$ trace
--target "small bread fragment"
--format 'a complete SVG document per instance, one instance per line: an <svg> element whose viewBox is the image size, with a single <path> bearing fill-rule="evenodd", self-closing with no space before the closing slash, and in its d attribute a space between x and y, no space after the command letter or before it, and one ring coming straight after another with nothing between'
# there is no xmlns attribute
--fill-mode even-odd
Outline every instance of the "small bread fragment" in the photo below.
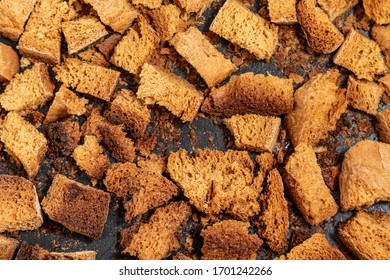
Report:
<svg viewBox="0 0 390 280"><path fill-rule="evenodd" d="M84 123L82 127L83 136L84 135L90 135L95 136L97 140L100 143L102 141L103 137L100 132L100 127L103 123L107 125L109 124L107 120L102 116L100 112L100 108L94 108L87 119Z"/></svg>
<svg viewBox="0 0 390 280"><path fill-rule="evenodd" d="M0 260L10 260L12 259L19 244L19 241L13 238L9 238L5 236L1 235L0 236Z"/></svg>
<svg viewBox="0 0 390 280"><path fill-rule="evenodd" d="M358 212L350 219L346 222L340 225L338 229L338 235L340 239L344 244L354 255L360 259L371 260L390 260L390 215L384 212L374 211L372 212Z"/></svg>
<svg viewBox="0 0 390 280"><path fill-rule="evenodd" d="M0 140L4 143L6 151L18 164L22 164L27 173L29 178L34 178L38 172L40 163L43 159L48 148L47 145L47 141L43 134L38 131L32 124L26 121L19 115L15 112L9 112L3 121L0 133Z"/></svg>
<svg viewBox="0 0 390 280"><path fill-rule="evenodd" d="M338 70L333 69L323 74L319 74L312 78L296 91L294 95L295 101L294 109L286 115L286 123L287 131L290 137L293 146L303 143L313 146L317 145L319 141L327 137L328 133L336 128L337 121L347 108L348 103L344 91L339 89L337 82L340 76Z"/></svg>
<svg viewBox="0 0 390 280"><path fill-rule="evenodd" d="M43 224L43 220L38 198L34 184L22 177L6 175L0 174L0 232L8 231L10 232L22 230L34 230L38 228Z"/></svg>
<svg viewBox="0 0 390 280"><path fill-rule="evenodd" d="M317 7L317 0L301 0L297 5L297 18L302 28L305 37L310 47L316 52L324 54L328 54L333 52L338 49L344 40L344 36L330 20L328 16L321 8Z"/></svg>
<svg viewBox="0 0 390 280"><path fill-rule="evenodd" d="M185 58L197 71L205 81L209 87L213 87L222 81L233 72L238 69L230 60L225 58L208 40L196 27L190 27L187 31L176 34L170 42L179 54Z"/></svg>
<svg viewBox="0 0 390 280"><path fill-rule="evenodd" d="M269 60L273 55L275 53L278 42L278 28L268 22L257 14L253 13L238 0L227 0L220 10L210 26L210 30L227 40L247 50L255 55L258 60Z"/></svg>
<svg viewBox="0 0 390 280"><path fill-rule="evenodd" d="M203 11L211 5L211 2L214 0L174 0L174 4L176 5L185 11L187 14L194 13L202 12Z"/></svg>
<svg viewBox="0 0 390 280"><path fill-rule="evenodd" d="M382 57L380 49L377 43L356 30L352 29L346 37L344 42L337 52L333 59L334 63L346 68L351 71L360 79L365 79L372 81L375 77L375 75L382 75L387 73L389 69L386 65L383 57Z"/></svg>
<svg viewBox="0 0 390 280"><path fill-rule="evenodd" d="M101 190L87 186L72 180L58 173L54 178L51 186L48 191L47 195L42 202L42 208L49 218L61 224L70 230L94 239L100 239L107 219L109 208L110 198L110 194Z"/></svg>
<svg viewBox="0 0 390 280"><path fill-rule="evenodd" d="M25 242L23 242L16 256L16 260L95 260L97 252L93 251L89 251L69 252L50 252L42 248L38 245L34 246Z"/></svg>
<svg viewBox="0 0 390 280"><path fill-rule="evenodd" d="M187 221L191 213L191 206L186 202L182 201L180 202L173 202L166 206L157 209L154 214L150 217L149 221L140 225L138 230L135 231L131 239L127 240L128 245L126 247L123 251L123 253L128 253L132 256L138 257L141 260L159 260L164 258L174 251L180 248L181 239L180 234L180 229Z"/></svg>
<svg viewBox="0 0 390 280"><path fill-rule="evenodd" d="M181 12L179 8L172 4L168 4L170 5L165 5L151 12L151 16L153 20L153 23L160 38L161 42L169 41L175 34L184 30L188 24L181 18Z"/></svg>
<svg viewBox="0 0 390 280"><path fill-rule="evenodd" d="M293 80L280 78L275 76L265 76L262 74L256 74L250 72L236 76L233 76L228 83L216 89L213 89L210 94L206 99L202 106L202 111L216 116L230 117L234 115L256 114L263 115L280 115L289 112L293 109L294 101Z"/></svg>
<svg viewBox="0 0 390 280"><path fill-rule="evenodd" d="M69 58L63 63L53 68L57 79L67 87L75 89L76 91L96 97L105 101L110 101L112 95L119 81L120 72L111 69L96 65L73 58Z"/></svg>
<svg viewBox="0 0 390 280"><path fill-rule="evenodd" d="M390 95L390 74L388 74L386 75L380 79L379 80L380 84L385 88L386 92Z"/></svg>
<svg viewBox="0 0 390 280"><path fill-rule="evenodd" d="M108 34L104 26L97 18L90 16L86 16L71 21L67 21L62 23L62 31L66 40L69 54L75 53L85 48L98 40Z"/></svg>
<svg viewBox="0 0 390 280"><path fill-rule="evenodd" d="M304 144L300 144L295 148L295 152L288 158L285 168L286 172L283 179L286 185L286 190L297 207L308 224L315 225L335 215L338 211L338 206L325 183L322 175L320 166L318 165L316 156L313 148Z"/></svg>
<svg viewBox="0 0 390 280"><path fill-rule="evenodd" d="M377 114L376 113L376 117L377 123L376 128L379 133L380 139L383 142L390 144L390 108L389 108L385 110Z"/></svg>
<svg viewBox="0 0 390 280"><path fill-rule="evenodd" d="M358 4L359 0L317 0L317 1L320 6L328 15L330 20L332 21L338 17L339 16L343 14L350 9Z"/></svg>
<svg viewBox="0 0 390 280"><path fill-rule="evenodd" d="M11 80L19 71L19 59L17 54L12 47L6 45L2 43L0 43L0 82L7 82Z"/></svg>
<svg viewBox="0 0 390 280"><path fill-rule="evenodd" d="M359 142L347 151L345 155L340 176L340 206L343 211L355 209L361 210L379 201L390 201L390 145L372 140L365 140Z"/></svg>
<svg viewBox="0 0 390 280"><path fill-rule="evenodd" d="M49 146L48 155L52 158L66 156L64 157L70 156L79 143L81 136L80 125L76 122L67 121L63 122L58 122L50 123L45 129L45 134L49 142Z"/></svg>
<svg viewBox="0 0 390 280"><path fill-rule="evenodd" d="M202 259L207 260L255 260L257 255L257 251L264 242L255 234L248 234L248 230L250 226L249 222L244 222L232 220L223 220L225 221L218 222L200 231L204 241L202 248Z"/></svg>
<svg viewBox="0 0 390 280"><path fill-rule="evenodd" d="M384 55L387 66L390 67L390 25L384 25L386 26L378 25L374 25L371 30L371 35L372 37L376 42L378 44Z"/></svg>
<svg viewBox="0 0 390 280"><path fill-rule="evenodd" d="M277 165L276 159L275 159L273 154L269 152L264 152L266 153L260 153L262 154L256 156L255 160L258 166L259 170L258 171L258 175L256 176L263 178L262 182L266 178L268 174L272 169L276 168L276 163Z"/></svg>
<svg viewBox="0 0 390 280"><path fill-rule="evenodd" d="M162 5L162 0L132 0L132 4L135 5L141 5L150 9L157 9L161 7Z"/></svg>
<svg viewBox="0 0 390 280"><path fill-rule="evenodd" d="M380 0L363 0L363 6L366 14L378 24L382 25L390 23L390 2L385 0L386 1Z"/></svg>
<svg viewBox="0 0 390 280"><path fill-rule="evenodd" d="M80 51L77 55L80 59L86 62L89 62L93 64L105 67L107 67L111 65L106 59L104 55L98 51L94 49L87 49L83 51Z"/></svg>
<svg viewBox="0 0 390 280"><path fill-rule="evenodd" d="M203 99L202 93L196 90L195 87L184 79L155 66L145 63L142 69L140 76L141 78L140 85L136 94L140 99L144 101L146 105L151 105L156 104L165 107L174 115L181 118L182 122L191 122L195 117Z"/></svg>
<svg viewBox="0 0 390 280"><path fill-rule="evenodd" d="M283 1L277 0L268 0L268 7L269 13L271 20L272 23L289 25L297 23L297 19L296 6L297 0L287 0Z"/></svg>
<svg viewBox="0 0 390 280"><path fill-rule="evenodd" d="M277 141L281 124L281 119L276 117L255 115L256 114L248 114L246 115L236 115L228 119L224 119L224 123L233 135L235 140L235 146L239 149L260 152L272 152Z"/></svg>

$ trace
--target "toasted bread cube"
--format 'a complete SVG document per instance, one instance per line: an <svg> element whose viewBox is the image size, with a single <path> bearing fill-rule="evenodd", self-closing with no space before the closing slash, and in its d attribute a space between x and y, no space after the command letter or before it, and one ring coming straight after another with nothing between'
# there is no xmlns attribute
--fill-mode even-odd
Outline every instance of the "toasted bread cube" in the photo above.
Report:
<svg viewBox="0 0 390 280"><path fill-rule="evenodd" d="M0 43L0 82L7 82L11 80L19 71L19 59L17 54L13 49L13 48L2 43Z"/></svg>
<svg viewBox="0 0 390 280"><path fill-rule="evenodd" d="M210 30L227 40L247 50L255 55L258 60L269 60L273 55L275 53L278 42L278 28L274 26L258 15L252 12L240 2L237 0L227 0L216 16L211 25Z"/></svg>
<svg viewBox="0 0 390 280"><path fill-rule="evenodd" d="M110 199L110 195L104 191L90 187L69 179L63 175L57 174L54 178L46 196L42 202L42 206L45 213L53 220L61 224L70 230L94 239L98 239L101 237L108 215Z"/></svg>
<svg viewBox="0 0 390 280"><path fill-rule="evenodd" d="M38 172L40 163L43 159L48 148L46 138L30 123L24 120L21 116L14 112L8 113L3 122L0 133L0 140L4 143L6 150L17 163L21 163L26 171L30 179L36 176Z"/></svg>
<svg viewBox="0 0 390 280"><path fill-rule="evenodd" d="M54 158L65 156L65 157L70 156L79 143L81 136L80 125L76 122L65 121L67 122L58 122L50 123L45 129L45 134L48 140L49 144L49 148L48 153L49 157Z"/></svg>
<svg viewBox="0 0 390 280"><path fill-rule="evenodd" d="M287 0L283 1L277 0L268 0L268 7L269 13L271 20L271 22L278 24L284 24L288 25L297 23L297 17L296 8L297 0Z"/></svg>
<svg viewBox="0 0 390 280"><path fill-rule="evenodd" d="M390 144L390 108L387 109L377 114L376 117L377 123L376 128L379 133L380 139L383 142Z"/></svg>
<svg viewBox="0 0 390 280"><path fill-rule="evenodd" d="M162 0L132 0L132 4L135 5L141 5L150 9L157 9L161 7L162 5Z"/></svg>
<svg viewBox="0 0 390 280"><path fill-rule="evenodd" d="M188 14L193 13L197 13L202 11L210 6L213 0L174 0L175 5L176 5L182 9Z"/></svg>
<svg viewBox="0 0 390 280"><path fill-rule="evenodd" d="M329 19L332 21L344 13L358 4L359 0L317 0L318 3L323 10L329 15Z"/></svg>
<svg viewBox="0 0 390 280"><path fill-rule="evenodd" d="M6 237L2 235L0 235L0 260L10 260L12 259L19 244L19 241L15 239Z"/></svg>
<svg viewBox="0 0 390 280"><path fill-rule="evenodd" d="M162 42L169 41L175 34L184 30L188 24L181 18L181 12L179 8L172 4L168 4L170 5L165 5L151 12L151 16L156 30L159 35Z"/></svg>
<svg viewBox="0 0 390 280"><path fill-rule="evenodd" d="M347 151L345 155L340 176L340 204L343 211L355 209L363 209L379 201L390 201L390 166L388 163L390 159L390 145L376 141L366 140L358 143Z"/></svg>
<svg viewBox="0 0 390 280"><path fill-rule="evenodd" d="M25 242L23 242L16 256L16 260L96 260L96 251L90 251L68 252L60 252L62 253L54 252L50 252L42 248L38 245L33 246Z"/></svg>
<svg viewBox="0 0 390 280"><path fill-rule="evenodd" d="M363 0L363 4L366 15L367 15L371 18L378 24L384 25L385 24L389 24L390 22L390 2L388 1L376 0Z"/></svg>
<svg viewBox="0 0 390 280"><path fill-rule="evenodd" d="M22 230L34 230L38 228L43 224L43 220L38 198L34 184L24 178L15 176L5 175L1 174L0 179L0 232L8 231L10 232Z"/></svg>

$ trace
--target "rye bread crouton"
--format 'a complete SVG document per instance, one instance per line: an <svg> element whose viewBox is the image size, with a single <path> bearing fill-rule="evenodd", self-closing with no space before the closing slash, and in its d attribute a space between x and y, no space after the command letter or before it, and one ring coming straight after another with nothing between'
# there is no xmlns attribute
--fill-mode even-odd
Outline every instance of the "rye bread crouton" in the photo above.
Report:
<svg viewBox="0 0 390 280"><path fill-rule="evenodd" d="M90 251L68 252L50 252L42 248L38 245L33 246L25 242L23 242L19 250L15 259L18 260L96 260L96 251Z"/></svg>
<svg viewBox="0 0 390 280"><path fill-rule="evenodd" d="M296 8L297 0L287 0L283 1L277 0L268 0L268 9L270 17L272 23L289 25L297 23L297 17Z"/></svg>
<svg viewBox="0 0 390 280"><path fill-rule="evenodd" d="M45 127L45 134L48 140L48 145L49 147L48 152L48 156L51 158L61 157L65 156L66 157L71 155L74 149L78 146L81 136L80 125L76 122L66 121L64 122L54 122Z"/></svg>
<svg viewBox="0 0 390 280"><path fill-rule="evenodd" d="M7 236L0 235L0 260L11 260L13 257L15 253L17 248L19 245L19 241L13 238L5 237Z"/></svg>
<svg viewBox="0 0 390 280"><path fill-rule="evenodd" d="M0 82L9 82L19 71L19 59L17 54L13 48L2 43L0 43Z"/></svg>
<svg viewBox="0 0 390 280"><path fill-rule="evenodd" d="M386 1L380 0L363 0L363 6L366 14L378 24L382 25L390 23L390 2L385 0Z"/></svg>
<svg viewBox="0 0 390 280"><path fill-rule="evenodd" d="M377 122L376 129L378 131L380 139L383 142L390 144L390 108L389 108L385 110L380 112L381 113L376 114L376 118Z"/></svg>
<svg viewBox="0 0 390 280"><path fill-rule="evenodd" d="M330 20L332 21L338 17L339 16L343 14L350 9L358 4L359 0L317 0L317 1L320 6L328 15Z"/></svg>

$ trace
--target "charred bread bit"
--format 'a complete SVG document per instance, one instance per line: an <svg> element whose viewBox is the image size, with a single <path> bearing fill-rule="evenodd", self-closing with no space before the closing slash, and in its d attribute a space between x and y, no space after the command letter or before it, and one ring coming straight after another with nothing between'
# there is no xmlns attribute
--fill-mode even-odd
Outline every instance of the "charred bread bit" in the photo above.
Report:
<svg viewBox="0 0 390 280"><path fill-rule="evenodd" d="M259 212L259 208L258 197L261 190L261 182L257 182L254 177L254 164L249 156L248 152L229 150L226 152L206 149L197 151L193 156L189 156L186 151L181 149L177 152L171 153L168 159L167 169L171 177L183 190L184 194L197 209L208 214L212 215L224 212L233 216L238 219L246 221L252 216Z"/></svg>
<svg viewBox="0 0 390 280"><path fill-rule="evenodd" d="M202 11L208 8L213 0L174 0L174 4L181 8L182 9L188 14L193 13L197 13Z"/></svg>
<svg viewBox="0 0 390 280"><path fill-rule="evenodd" d="M357 257L360 259L373 260L390 260L390 215L384 212L374 211L372 212L358 212L350 219L346 222L340 225L338 229L338 235L343 244Z"/></svg>
<svg viewBox="0 0 390 280"><path fill-rule="evenodd" d="M338 207L330 191L326 185L322 176L321 169L317 162L317 159L313 148L304 144L300 144L295 148L295 152L288 158L285 168L286 172L283 179L285 183L287 192L303 216L308 224L315 225L335 215L338 211Z"/></svg>
<svg viewBox="0 0 390 280"><path fill-rule="evenodd" d="M269 173L265 190L260 195L260 205L261 209L259 219L259 236L266 240L267 245L274 251L278 253L284 253L288 243L286 242L289 224L289 212L287 202L285 198L283 181L277 169L273 169Z"/></svg>
<svg viewBox="0 0 390 280"><path fill-rule="evenodd" d="M152 9L157 9L161 7L162 5L162 0L132 0L132 4L135 5L141 5L147 8Z"/></svg>
<svg viewBox="0 0 390 280"><path fill-rule="evenodd" d="M55 122L48 125L45 129L45 134L48 140L49 144L49 148L48 153L49 157L53 158L65 156L65 157L70 156L79 143L81 136L80 125L76 122L67 121L63 122Z"/></svg>
<svg viewBox="0 0 390 280"><path fill-rule="evenodd" d="M155 66L146 63L143 67L140 76L141 78L140 85L136 94L140 99L144 101L146 105L152 105L156 104L165 107L174 115L181 118L182 122L189 122L193 121L197 114L202 101L203 101L203 94L195 89L196 88L184 79Z"/></svg>
<svg viewBox="0 0 390 280"><path fill-rule="evenodd" d="M54 86L50 78L47 66L41 63L37 63L31 68L26 70L22 73L16 74L7 86L4 92L0 96L0 103L3 108L8 111L15 111L22 115L26 115L33 110L35 110L44 104L53 97Z"/></svg>
<svg viewBox="0 0 390 280"><path fill-rule="evenodd" d="M224 123L233 135L235 140L235 146L239 149L258 152L272 152L278 138L281 123L281 119L276 117L255 115L256 114L248 114L246 115L236 115L228 119L224 119Z"/></svg>
<svg viewBox="0 0 390 280"><path fill-rule="evenodd" d="M187 221L191 213L191 208L189 204L183 201L179 202L173 202L166 206L157 209L154 214L150 217L149 221L141 224L139 228L133 235L131 239L127 242L128 244L122 253L128 253L132 256L137 257L142 260L157 260L165 258L174 251L180 248L180 229Z"/></svg>
<svg viewBox="0 0 390 280"><path fill-rule="evenodd" d="M354 77L350 75L348 80L347 97L348 101L351 106L355 108L363 111L369 114L376 115L378 107L382 97L384 90L381 86L374 82L367 81L363 80L359 80Z"/></svg>
<svg viewBox="0 0 390 280"><path fill-rule="evenodd" d="M23 242L16 256L16 260L96 260L96 251L90 251L68 252L50 252L42 248L38 245L33 246L25 242Z"/></svg>
<svg viewBox="0 0 390 280"><path fill-rule="evenodd" d="M76 91L96 97L105 101L110 101L112 95L119 81L120 76L120 72L111 69L96 65L73 58L69 58L63 63L53 68L57 79L67 87L75 89Z"/></svg>
<svg viewBox="0 0 390 280"><path fill-rule="evenodd" d="M213 87L222 81L238 68L230 60L225 58L208 40L196 27L190 27L187 31L176 34L170 42L179 54L185 58L197 71L205 81L209 87Z"/></svg>
<svg viewBox="0 0 390 280"><path fill-rule="evenodd" d="M338 70L331 70L324 74L319 74L312 78L296 91L294 95L295 101L294 109L285 117L287 131L293 145L296 146L301 143L305 143L312 146L317 145L319 141L327 137L328 133L336 128L337 121L347 108L348 103L344 91L339 89L337 82L340 76Z"/></svg>
<svg viewBox="0 0 390 280"><path fill-rule="evenodd" d="M16 161L18 165L21 163L26 171L29 178L34 178L38 172L40 163L43 159L47 151L47 141L43 134L42 134L30 123L25 120L15 112L9 112L3 121L0 133L0 139L4 144L7 153Z"/></svg>
<svg viewBox="0 0 390 280"><path fill-rule="evenodd" d="M340 176L340 204L343 211L355 209L361 210L379 201L390 201L390 145L376 141L366 140L358 143L347 151L345 155Z"/></svg>
<svg viewBox="0 0 390 280"><path fill-rule="evenodd" d="M363 0L363 5L365 12L365 14L375 21L376 23L381 25L388 24L390 23L390 2L385 0L386 1L378 0Z"/></svg>
<svg viewBox="0 0 390 280"><path fill-rule="evenodd" d="M9 82L19 71L19 59L17 54L13 48L2 43L0 43L0 82Z"/></svg>
<svg viewBox="0 0 390 280"><path fill-rule="evenodd" d="M143 102L137 98L135 94L125 89L123 89L117 93L113 101L110 103L109 108L105 113L105 117L113 124L123 124L128 132L136 139L142 137L150 121L151 112Z"/></svg>
<svg viewBox="0 0 390 280"><path fill-rule="evenodd" d="M283 1L277 0L268 0L268 7L269 13L271 20L272 23L280 24L284 24L288 25L297 23L297 19L296 6L297 0L287 0Z"/></svg>
<svg viewBox="0 0 390 280"><path fill-rule="evenodd" d="M330 20L332 21L344 13L358 4L359 0L319 0L317 1L320 6L328 15Z"/></svg>
<svg viewBox="0 0 390 280"><path fill-rule="evenodd" d="M18 41L19 37L23 33L25 24L34 8L37 0L2 0L0 3L0 34L14 41Z"/></svg>
<svg viewBox="0 0 390 280"><path fill-rule="evenodd" d="M0 236L0 260L10 260L12 259L19 244L19 241L13 238L9 238L5 236L1 235Z"/></svg>
<svg viewBox="0 0 390 280"><path fill-rule="evenodd" d="M256 156L255 160L259 168L258 173L258 177L262 177L263 179L264 180L267 176L269 172L270 171L275 168L277 163L275 159L273 154L268 152L266 152Z"/></svg>
<svg viewBox="0 0 390 280"><path fill-rule="evenodd" d="M255 55L258 60L269 60L273 55L275 53L278 42L278 28L267 21L258 15L252 12L240 2L237 0L227 0L220 10L210 26L210 30L225 39L247 50Z"/></svg>
<svg viewBox="0 0 390 280"><path fill-rule="evenodd" d="M103 1L99 0L85 0L84 2L91 5L96 11L101 21L106 25L110 26L115 32L123 33L132 25L133 21L137 18L139 14L135 8L126 0L107 0Z"/></svg>
<svg viewBox="0 0 390 280"><path fill-rule="evenodd" d="M352 29L346 37L344 42L337 52L333 59L334 63L346 68L351 71L360 79L365 79L372 81L375 77L375 75L382 75L387 73L389 69L386 65L383 57L382 57L380 49L377 43L359 32Z"/></svg>
<svg viewBox="0 0 390 280"><path fill-rule="evenodd" d="M43 224L43 220L38 198L34 184L24 178L20 177L0 174L0 232L9 231L9 232L23 230L34 230L38 228Z"/></svg>
<svg viewBox="0 0 390 280"><path fill-rule="evenodd" d="M330 245L327 239L322 233L316 233L300 244L291 249L291 250L286 256L286 260L346 260L346 259L342 252L337 248Z"/></svg>
<svg viewBox="0 0 390 280"><path fill-rule="evenodd" d="M109 193L103 191L77 182L69 179L63 175L57 174L54 178L46 196L42 202L42 206L45 213L53 220L61 224L70 230L94 239L100 239L107 219L109 209L110 197Z"/></svg>
<svg viewBox="0 0 390 280"><path fill-rule="evenodd" d="M390 144L390 108L387 109L377 114L376 117L377 123L376 128L379 133L380 139L383 142Z"/></svg>
<svg viewBox="0 0 390 280"><path fill-rule="evenodd" d="M237 114L242 115L249 114L272 115L280 115L289 112L293 109L294 102L293 89L293 80L280 78L275 76L265 76L261 74L255 74L250 72L244 74L232 77L228 83L216 89L213 89L205 101L202 106L202 111L216 116L230 117Z"/></svg>
<svg viewBox="0 0 390 280"><path fill-rule="evenodd" d="M122 38L124 36L120 35L122 34L114 33L101 42L96 45L97 49L103 54L108 61L109 61L112 54L116 46Z"/></svg>
<svg viewBox="0 0 390 280"><path fill-rule="evenodd" d="M97 18L90 16L86 16L70 21L63 22L61 26L62 27L62 31L66 40L69 54L75 53L85 48L108 34L104 26Z"/></svg>
<svg viewBox="0 0 390 280"><path fill-rule="evenodd" d="M203 239L202 254L202 259L207 260L255 260L257 255L257 251L264 242L255 234L249 234L248 230L250 226L249 222L244 222L232 220L226 220L224 221L218 222L202 230L201 235Z"/></svg>
<svg viewBox="0 0 390 280"><path fill-rule="evenodd" d="M100 66L107 67L111 65L105 58L103 54L94 49L88 49L78 53L77 55L81 60L95 64Z"/></svg>
<svg viewBox="0 0 390 280"><path fill-rule="evenodd" d="M84 136L84 144L76 147L73 151L72 156L75 160L80 169L86 172L88 176L92 179L100 179L103 175L106 169L109 167L110 163L109 159L104 153L103 148L99 144L95 136L89 135Z"/></svg>
<svg viewBox="0 0 390 280"><path fill-rule="evenodd" d="M116 46L111 57L111 62L115 65L122 68L132 74L139 74L143 65L150 59L159 44L160 40L158 35L148 23L145 17L140 16L137 21L134 27L130 28L127 33Z"/></svg>

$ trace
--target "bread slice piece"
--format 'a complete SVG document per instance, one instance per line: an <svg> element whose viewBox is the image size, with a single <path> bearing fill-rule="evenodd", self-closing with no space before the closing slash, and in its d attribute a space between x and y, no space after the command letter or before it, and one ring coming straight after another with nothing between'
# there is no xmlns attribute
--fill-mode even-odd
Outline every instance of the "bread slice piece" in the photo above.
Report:
<svg viewBox="0 0 390 280"><path fill-rule="evenodd" d="M174 251L180 248L181 239L180 230L182 226L186 223L191 213L191 208L189 204L183 201L179 202L173 202L166 206L157 209L154 214L150 217L149 221L141 224L138 230L136 230L132 238L128 240L128 244L122 253L128 253L132 256L137 257L142 260L157 260L165 258Z"/></svg>
<svg viewBox="0 0 390 280"><path fill-rule="evenodd" d="M347 108L348 103L344 91L339 89L337 82L340 76L338 70L333 69L323 74L319 74L312 78L296 91L294 95L295 101L294 109L288 114L285 119L287 131L290 137L292 143L295 147L300 143L305 143L314 146L322 139L326 138L329 132L335 129L337 121Z"/></svg>
<svg viewBox="0 0 390 280"><path fill-rule="evenodd" d="M390 23L390 2L386 1L378 0L363 0L363 6L366 14L378 24L382 25Z"/></svg>
<svg viewBox="0 0 390 280"><path fill-rule="evenodd" d="M18 165L21 163L26 171L29 178L34 178L38 172L40 163L43 159L47 151L47 141L43 134L38 131L32 124L24 120L21 116L14 112L9 112L3 121L0 133L0 139L3 143L8 154L16 161Z"/></svg>
<svg viewBox="0 0 390 280"><path fill-rule="evenodd" d="M78 146L81 136L80 125L76 122L66 121L64 122L57 122L51 123L45 127L45 134L48 140L49 144L49 148L48 153L49 157L53 158L65 156L66 157L71 155L74 149Z"/></svg>
<svg viewBox="0 0 390 280"><path fill-rule="evenodd" d="M69 54L75 53L85 48L108 34L103 24L96 18L92 16L86 16L70 21L63 22L61 26L62 27L62 31L66 40Z"/></svg>
<svg viewBox="0 0 390 280"><path fill-rule="evenodd" d="M19 59L17 54L12 47L6 45L2 43L0 43L0 82L7 82L11 80L19 71Z"/></svg>
<svg viewBox="0 0 390 280"><path fill-rule="evenodd" d="M360 259L373 260L390 260L390 215L384 212L374 211L372 212L358 212L350 219L346 222L340 225L338 229L338 235L340 239L344 244L354 255Z"/></svg>
<svg viewBox="0 0 390 280"><path fill-rule="evenodd" d="M369 114L376 114L380 102L383 94L385 90L379 85L377 83L363 80L359 80L354 77L350 75L348 80L347 97L348 101L351 106L355 108L363 111Z"/></svg>
<svg viewBox="0 0 390 280"><path fill-rule="evenodd" d="M17 248L19 245L19 241L13 238L9 238L2 235L0 235L0 260L11 260L13 257Z"/></svg>
<svg viewBox="0 0 390 280"><path fill-rule="evenodd" d="M196 27L190 27L187 31L176 34L170 42L179 54L185 58L197 71L205 81L209 87L213 87L222 81L233 72L238 69L230 60L225 58L208 40Z"/></svg>
<svg viewBox="0 0 390 280"><path fill-rule="evenodd" d="M288 25L297 23L297 17L296 8L297 0L288 0L284 1L276 0L268 0L268 9L271 20L271 22L278 24L284 24Z"/></svg>
<svg viewBox="0 0 390 280"><path fill-rule="evenodd" d="M203 11L208 8L211 4L213 0L174 0L175 5L176 5L182 9L188 14L193 13L198 13Z"/></svg>
<svg viewBox="0 0 390 280"><path fill-rule="evenodd" d="M321 169L317 162L317 159L313 148L304 144L300 144L295 148L295 152L288 158L285 168L286 172L283 179L284 179L286 190L294 203L302 214L308 224L315 225L335 215L338 211L338 206L325 183L321 173Z"/></svg>
<svg viewBox="0 0 390 280"><path fill-rule="evenodd" d="M0 3L0 34L14 41L18 41L19 37L23 33L25 24L34 8L37 0L2 0Z"/></svg>
<svg viewBox="0 0 390 280"><path fill-rule="evenodd" d="M120 76L120 72L111 69L96 65L87 62L83 62L75 58L69 58L63 63L53 68L57 79L67 87L75 89L76 91L96 97L105 101L110 101L112 95L119 81Z"/></svg>
<svg viewBox="0 0 390 280"><path fill-rule="evenodd" d="M379 201L390 201L390 145L372 140L365 140L358 143L347 151L344 157L339 181L340 185L340 204L343 211L355 209L363 209Z"/></svg>
<svg viewBox="0 0 390 280"><path fill-rule="evenodd" d="M316 52L324 54L328 54L333 52L338 49L344 40L344 36L330 20L328 16L321 8L317 7L317 0L301 0L297 5L297 18L302 28L305 37L310 47Z"/></svg>
<svg viewBox="0 0 390 280"><path fill-rule="evenodd" d="M377 122L376 129L379 133L380 139L383 142L390 144L390 108L389 108L385 110L377 114L376 113L376 118Z"/></svg>
<svg viewBox="0 0 390 280"><path fill-rule="evenodd" d="M255 115L256 114L248 114L246 115L236 115L228 119L224 119L224 123L233 135L235 140L235 146L239 149L258 152L272 152L277 141L281 124L281 119L276 117Z"/></svg>
<svg viewBox="0 0 390 280"><path fill-rule="evenodd" d="M132 25L133 21L137 18L139 14L137 10L126 0L107 0L103 1L99 0L85 0L84 2L91 5L96 11L101 21L106 25L110 26L115 32L123 33Z"/></svg>
<svg viewBox="0 0 390 280"><path fill-rule="evenodd" d="M150 9L157 9L161 7L162 5L162 0L132 0L132 4L135 5L141 5Z"/></svg>
<svg viewBox="0 0 390 280"><path fill-rule="evenodd" d="M195 117L203 99L202 93L198 91L188 82L184 79L155 66L146 63L143 67L140 76L141 78L140 85L136 94L140 99L144 101L146 105L152 105L156 104L165 107L174 115L181 118L182 122L191 122Z"/></svg>
<svg viewBox="0 0 390 280"><path fill-rule="evenodd" d="M50 78L47 66L41 63L33 64L33 67L24 71L23 73L17 74L14 77L7 86L5 90L0 96L0 103L3 108L8 111L15 111L22 115L25 115L43 105L53 97L54 86Z"/></svg>
<svg viewBox="0 0 390 280"><path fill-rule="evenodd" d="M284 114L292 110L294 102L293 80L280 78L275 76L265 76L262 74L256 74L249 72L237 76L233 76L228 83L216 89L213 89L210 94L206 99L202 106L202 111L217 116L230 117L237 114L242 115L249 114L272 115L279 115Z"/></svg>
<svg viewBox="0 0 390 280"><path fill-rule="evenodd" d="M328 15L330 20L332 21L344 13L358 4L359 0L317 0L317 1L320 6Z"/></svg>
<svg viewBox="0 0 390 280"><path fill-rule="evenodd" d="M232 220L223 220L225 221L218 222L202 230L201 235L203 239L202 254L202 259L207 260L255 260L257 255L257 251L264 242L255 234L249 234L248 230L250 226L249 222L244 222Z"/></svg>
<svg viewBox="0 0 390 280"><path fill-rule="evenodd" d="M43 224L43 220L38 198L34 184L22 177L6 175L0 174L0 232L9 231L9 232L23 230L34 230L38 228Z"/></svg>
<svg viewBox="0 0 390 280"><path fill-rule="evenodd" d="M372 81L375 77L375 75L381 75L386 74L389 70L385 63L384 59L381 54L380 49L377 43L356 30L352 29L346 37L344 42L333 58L334 63L346 68L351 71L360 79L365 79Z"/></svg>
<svg viewBox="0 0 390 280"><path fill-rule="evenodd" d="M70 230L94 239L98 239L101 237L108 215L110 199L110 195L104 191L90 187L69 179L63 175L57 174L54 178L46 196L42 202L42 208L49 218L61 224Z"/></svg>
<svg viewBox="0 0 390 280"><path fill-rule="evenodd" d="M150 59L153 53L156 49L160 41L158 35L148 23L146 19L141 15L134 27L130 28L127 33L116 46L113 53L111 57L111 62L115 65L124 69L132 74L139 74L143 65Z"/></svg>
<svg viewBox="0 0 390 280"><path fill-rule="evenodd" d="M16 260L96 260L96 251L90 251L68 252L60 252L62 253L54 252L50 252L42 248L38 245L34 246L25 242L23 242L16 256Z"/></svg>

